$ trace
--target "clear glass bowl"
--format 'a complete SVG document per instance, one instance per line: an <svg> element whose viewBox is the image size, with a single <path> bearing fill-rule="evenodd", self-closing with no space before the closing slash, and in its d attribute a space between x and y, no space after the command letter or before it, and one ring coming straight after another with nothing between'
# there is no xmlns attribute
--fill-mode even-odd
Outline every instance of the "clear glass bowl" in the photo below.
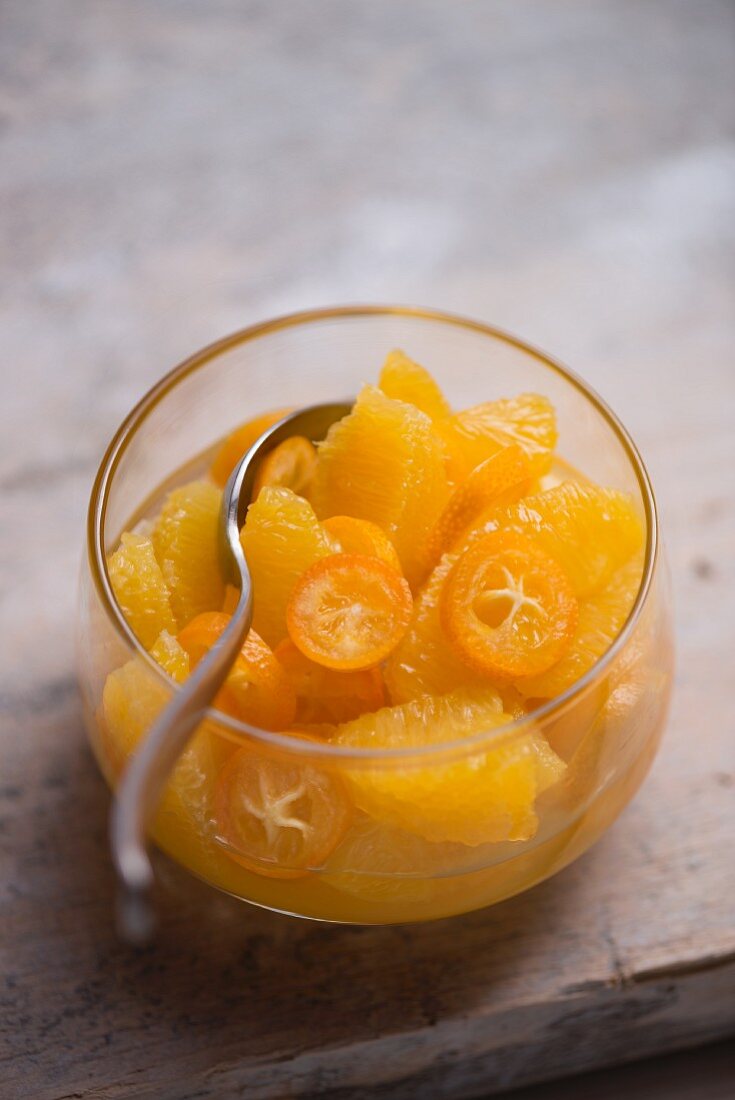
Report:
<svg viewBox="0 0 735 1100"><path fill-rule="evenodd" d="M410 752L357 750L255 730L212 710L171 779L152 832L158 845L186 868L214 886L253 903L305 917L356 923L387 923L438 918L489 905L529 887L564 867L593 844L631 799L648 770L658 747L669 699L673 656L669 590L650 481L634 444L612 412L580 379L542 352L486 325L429 310L395 307L346 307L294 314L248 328L202 350L165 376L124 420L102 461L92 492L78 613L78 667L90 740L104 775L113 787L125 761L107 735L104 686L113 672L128 685L126 720L134 743L177 688L136 641L114 600L105 561L124 530L146 515L163 491L202 472L221 438L243 421L269 408L347 398L374 376L388 349L402 347L429 369L457 408L530 389L547 395L557 408L560 453L564 460L598 482L631 492L645 519L647 538L643 579L633 610L613 646L590 672L565 693L503 731L502 739L526 737L531 728L540 729L567 763L566 775L537 799L538 829L530 839L480 845L436 844L378 824L358 811L343 842L327 859L304 875L274 866L246 868L218 837L212 811L212 789L224 762L241 746L296 768L311 769L337 783L409 784L442 783L449 797L472 797L473 767L501 736L494 730L457 743ZM107 716L116 701L108 687Z"/></svg>

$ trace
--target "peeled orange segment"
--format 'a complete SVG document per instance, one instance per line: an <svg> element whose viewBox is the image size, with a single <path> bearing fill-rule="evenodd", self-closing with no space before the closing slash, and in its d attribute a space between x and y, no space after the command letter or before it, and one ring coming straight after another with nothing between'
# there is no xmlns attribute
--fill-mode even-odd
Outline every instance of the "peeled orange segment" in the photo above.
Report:
<svg viewBox="0 0 735 1100"><path fill-rule="evenodd" d="M283 730L288 728L294 719L296 708L295 694L286 673L269 648L255 631L250 630L237 659L215 700L215 706L230 715L259 728L271 730ZM209 651L228 625L231 616L220 612L203 613L190 622L179 634L179 643L188 654L193 667Z"/></svg>
<svg viewBox="0 0 735 1100"><path fill-rule="evenodd" d="M388 354L380 375L378 385L381 391L389 397L412 405L434 420L445 418L451 415L451 409L440 388L427 370L412 360L402 350L394 350Z"/></svg>
<svg viewBox="0 0 735 1100"><path fill-rule="evenodd" d="M528 497L509 507L492 509L481 516L475 529L469 537L470 541L491 530L511 530L530 537L563 567L578 598L585 598L604 586L617 568L643 547L645 539L643 524L631 496L619 490L568 481L556 487Z"/></svg>
<svg viewBox="0 0 735 1100"><path fill-rule="evenodd" d="M350 808L341 784L337 778L314 766L283 754L275 755L247 747L233 754L219 778L214 801L217 836L230 856L250 870L266 876L286 878L297 877L319 867L341 839L349 822Z"/></svg>
<svg viewBox="0 0 735 1100"><path fill-rule="evenodd" d="M400 561L394 546L383 530L374 523L349 516L333 516L323 521L322 525L332 542L334 552L352 554L359 554L377 557L399 572L401 571Z"/></svg>
<svg viewBox="0 0 735 1100"><path fill-rule="evenodd" d="M331 428L324 442L320 444L313 498L318 516L350 515L373 522L383 529L394 544L409 583L414 584L422 574L426 538L449 497L442 444L429 418L411 405L389 398L378 389L367 385L361 392L351 413Z"/></svg>
<svg viewBox="0 0 735 1100"><path fill-rule="evenodd" d="M152 533L153 546L164 577L171 592L171 604L178 625L182 626L199 613L219 608L225 594L220 562L219 531L221 503L221 492L207 481L194 481L171 492L167 497Z"/></svg>
<svg viewBox="0 0 735 1100"><path fill-rule="evenodd" d="M556 418L553 406L546 397L532 393L525 393L512 398L486 402L463 411L438 426L446 445L453 480L462 480L479 464L503 447L516 443L526 454L530 462L533 476L539 476L548 470L557 440Z"/></svg>
<svg viewBox="0 0 735 1100"><path fill-rule="evenodd" d="M102 710L102 745L111 778L118 778L124 770L128 760L172 696L170 691L155 672L146 666L139 656L108 675L103 691ZM230 745L204 723L197 731L178 760L168 781L158 812L157 823L164 817L172 817L191 834L199 837L208 830L215 777L232 750ZM179 650L175 639L169 637L156 643L152 651L165 671L177 681L188 664L186 654Z"/></svg>
<svg viewBox="0 0 735 1100"><path fill-rule="evenodd" d="M570 646L578 616L578 604L570 583L560 566L528 538L509 531L498 531L487 534L461 553L448 578L442 594L440 610L442 625L463 661L480 673L510 679L538 675L555 663Z"/></svg>
<svg viewBox="0 0 735 1100"><path fill-rule="evenodd" d="M382 675L378 668L353 671L337 671L318 664L306 658L289 638L279 644L274 655L284 669L296 695L296 722L300 724L319 725L332 725L351 720L364 713L377 710L386 703Z"/></svg>
<svg viewBox="0 0 735 1100"><path fill-rule="evenodd" d="M241 540L253 583L254 605L254 628L270 646L275 646L287 635L286 608L295 583L304 571L321 558L332 553L331 544L309 503L287 488L263 487L256 501L248 509L246 521L241 533Z"/></svg>
<svg viewBox="0 0 735 1100"><path fill-rule="evenodd" d="M164 629L150 650L150 654L172 679L179 683L183 682L188 676L190 672L190 662L188 654L181 645L176 637Z"/></svg>
<svg viewBox="0 0 735 1100"><path fill-rule="evenodd" d="M289 407L270 411L255 417L234 430L224 441L217 453L210 469L210 473L213 479L220 487L224 487L230 474L238 462L268 428L292 411Z"/></svg>
<svg viewBox="0 0 735 1100"><path fill-rule="evenodd" d="M542 674L519 681L518 687L523 694L532 697L546 698L558 695L582 677L605 653L620 632L632 608L642 579L643 563L642 554L636 554L615 572L605 587L589 598L580 602L578 623L567 651L555 665Z"/></svg>
<svg viewBox="0 0 735 1100"><path fill-rule="evenodd" d="M484 686L486 678L470 670L455 651L448 639L441 624L439 606L444 584L456 560L456 555L445 555L436 567L416 599L407 632L386 660L384 674L391 702L395 704L404 703L425 694L443 695L459 687Z"/></svg>
<svg viewBox="0 0 735 1100"><path fill-rule="evenodd" d="M222 605L220 610L229 615L233 614L239 602L240 596L240 590L230 583L225 586L225 593L223 599Z"/></svg>
<svg viewBox="0 0 735 1100"><path fill-rule="evenodd" d="M257 498L260 489L266 486L279 486L291 489L299 495L308 497L316 468L317 457L315 448L309 440L301 436L293 436L288 438L274 448L263 460L258 469L254 484L253 499Z"/></svg>
<svg viewBox="0 0 735 1100"><path fill-rule="evenodd" d="M334 740L340 745L365 749L415 749L463 739L498 729L498 733L469 754L433 758L419 754L404 761L394 760L383 766L350 768L345 774L357 805L380 823L405 830L435 842L449 841L474 846L490 842L532 838L538 825L534 807L535 797L563 774L564 767L538 733L502 734L499 729L510 720L502 711L499 696L489 690L483 693L461 691L438 697L424 696L402 706L387 708L339 727Z"/></svg>
<svg viewBox="0 0 735 1100"><path fill-rule="evenodd" d="M162 630L176 632L176 623L172 609L169 589L155 555L152 540L142 535L123 533L120 545L107 559L108 573L115 597L127 622L142 644L148 648L153 644Z"/></svg>
<svg viewBox="0 0 735 1100"><path fill-rule="evenodd" d="M381 662L401 639L409 623L412 607L411 592L405 579L396 571L379 559L362 555L337 554L323 559L306 571L295 586L287 610L288 633L301 652L310 659L329 668L344 670L369 668Z"/></svg>
<svg viewBox="0 0 735 1100"><path fill-rule="evenodd" d="M445 553L449 551L476 517L489 507L506 505L514 503L529 490L531 483L531 466L528 457L518 445L514 444L499 450L472 470L466 479L452 493L429 538L429 557L433 564Z"/></svg>

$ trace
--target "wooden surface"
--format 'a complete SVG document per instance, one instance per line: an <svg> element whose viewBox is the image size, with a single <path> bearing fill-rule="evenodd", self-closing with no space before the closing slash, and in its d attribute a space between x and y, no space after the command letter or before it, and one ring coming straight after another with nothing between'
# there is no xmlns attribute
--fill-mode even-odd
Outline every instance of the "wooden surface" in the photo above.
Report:
<svg viewBox="0 0 735 1100"><path fill-rule="evenodd" d="M0 414L0 705L0 1094L3 1098L408 1097L473 1097L723 1036L735 1030L733 807L735 596L734 10L729 0L496 0L492 3L296 2L7 0L0 7L0 318L4 396ZM273 312L333 301L394 299L432 304L494 321L555 352L587 377L617 409L641 445L660 497L676 592L679 668L670 729L648 783L599 847L554 880L494 909L430 926L369 930L319 926L260 913L191 883L171 866L162 868L160 943L139 954L117 945L111 925L111 878L105 840L107 797L84 742L73 672L74 589L87 495L100 452L123 414L162 370L205 341Z"/></svg>

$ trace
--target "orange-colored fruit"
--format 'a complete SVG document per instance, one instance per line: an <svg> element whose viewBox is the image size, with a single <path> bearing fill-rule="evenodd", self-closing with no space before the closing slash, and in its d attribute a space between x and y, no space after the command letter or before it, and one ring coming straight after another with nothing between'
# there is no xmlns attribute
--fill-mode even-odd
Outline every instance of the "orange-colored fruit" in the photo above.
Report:
<svg viewBox="0 0 735 1100"><path fill-rule="evenodd" d="M275 447L261 462L254 482L253 499L257 498L258 493L265 486L279 486L291 489L299 495L308 497L316 468L317 456L315 446L303 436L291 436Z"/></svg>
<svg viewBox="0 0 735 1100"><path fill-rule="evenodd" d="M220 562L219 527L222 492L206 481L194 481L172 491L167 497L153 530L152 539L157 559L171 594L171 604L178 625L182 626L199 613L220 608L224 594L224 585Z"/></svg>
<svg viewBox="0 0 735 1100"><path fill-rule="evenodd" d="M440 610L442 625L459 655L471 668L488 675L508 679L537 675L553 665L570 645L578 619L578 604L570 583L560 566L528 538L511 531L496 531L487 534L461 553L447 580L442 596Z"/></svg>
<svg viewBox="0 0 735 1100"><path fill-rule="evenodd" d="M296 708L295 694L287 676L270 649L255 631L250 630L237 659L215 700L215 706L224 712L253 726L269 730L286 730L294 720ZM230 616L221 612L209 612L196 617L179 634L179 643L188 655L193 668L210 649L230 623Z"/></svg>
<svg viewBox="0 0 735 1100"><path fill-rule="evenodd" d="M548 470L557 439L556 422L554 408L546 397L531 393L525 393L513 398L486 402L463 411L438 425L446 446L452 480L461 481L469 475L470 471L501 448L515 443L520 446L529 459L533 476L539 476Z"/></svg>
<svg viewBox="0 0 735 1100"><path fill-rule="evenodd" d="M150 650L150 655L167 673L175 682L180 683L186 679L190 672L190 663L189 656L176 637L164 629Z"/></svg>
<svg viewBox="0 0 735 1100"><path fill-rule="evenodd" d="M125 618L144 647L150 648L163 630L176 632L176 623L171 606L171 595L156 557L151 539L143 535L123 533L119 547L107 559L108 573L114 594Z"/></svg>
<svg viewBox="0 0 735 1100"><path fill-rule="evenodd" d="M408 750L462 740L476 734L488 734L471 754L433 758L420 753L403 761L393 760L388 766L354 767L344 773L357 805L376 820L436 842L452 841L472 846L492 842L527 839L534 835L538 824L533 804L537 795L562 775L565 767L538 733L504 735L499 728L508 722L496 693L489 689L483 693L460 691L439 697L424 696L402 706L387 708L339 727L335 739L338 744L355 748Z"/></svg>
<svg viewBox="0 0 735 1100"><path fill-rule="evenodd" d="M275 646L287 635L286 608L294 586L304 571L321 558L333 553L330 542L309 503L287 488L265 487L248 510L246 521L241 534L241 540L252 578L254 599L254 627L270 646Z"/></svg>
<svg viewBox="0 0 735 1100"><path fill-rule="evenodd" d="M434 420L445 418L451 415L451 408L436 382L427 370L412 360L402 350L394 350L388 354L379 378L378 386L388 397L411 404Z"/></svg>
<svg viewBox="0 0 735 1100"><path fill-rule="evenodd" d="M234 467L265 431L290 412L291 408L280 408L257 416L243 424L227 436L216 455L209 471L213 479L220 487L224 486Z"/></svg>
<svg viewBox="0 0 735 1100"><path fill-rule="evenodd" d="M377 557L399 572L401 571L400 561L394 546L383 530L375 524L363 519L340 515L331 517L323 521L322 526L330 538L335 553L358 554Z"/></svg>
<svg viewBox="0 0 735 1100"><path fill-rule="evenodd" d="M236 609L240 598L240 589L231 584L225 585L225 592L221 608L221 611L231 616Z"/></svg>
<svg viewBox="0 0 735 1100"><path fill-rule="evenodd" d="M630 495L619 490L568 481L556 487L526 498L508 507L492 509L479 518L475 529L469 537L470 541L491 530L512 530L529 537L561 565L568 577L578 598L585 598L604 586L617 568L644 546L644 531L640 516Z"/></svg>
<svg viewBox="0 0 735 1100"><path fill-rule="evenodd" d="M286 672L296 695L296 720L298 724L315 726L328 725L332 726L358 717L364 713L377 710L385 704L385 695L382 675L378 668L350 671L338 671L309 660L290 639L284 639L276 649L274 654Z"/></svg>
<svg viewBox="0 0 735 1100"><path fill-rule="evenodd" d="M381 662L401 639L411 618L412 598L408 583L398 572L377 558L360 555L336 554L323 559L309 568L295 585L287 610L287 624L290 637L301 651L310 659L329 668L344 670L369 668Z"/></svg>
<svg viewBox="0 0 735 1100"><path fill-rule="evenodd" d="M424 568L426 538L448 499L448 488L442 444L430 419L411 405L387 397L378 389L367 385L361 392L351 413L333 426L318 449L319 455L313 495L316 510L321 518L337 515L349 515L374 522L385 531L395 546L405 574L410 583L415 584Z"/></svg>
<svg viewBox="0 0 735 1100"><path fill-rule="evenodd" d="M541 674L519 681L518 687L523 694L531 697L548 698L560 694L587 673L608 649L621 630L631 610L641 583L643 564L642 554L636 554L615 572L604 588L580 603L578 623L568 649L554 666Z"/></svg>
<svg viewBox="0 0 735 1100"><path fill-rule="evenodd" d="M350 809L341 784L336 777L310 764L284 754L276 755L247 746L233 755L219 777L214 801L217 836L231 857L253 872L272 877L289 878L301 876L319 867L340 841L349 823Z"/></svg>
<svg viewBox="0 0 735 1100"><path fill-rule="evenodd" d="M429 538L429 557L433 565L444 553L450 550L471 524L482 512L491 507L512 504L529 491L532 479L530 461L522 449L515 443L499 450L472 470L466 479L452 493Z"/></svg>
<svg viewBox="0 0 735 1100"><path fill-rule="evenodd" d="M445 555L436 567L415 601L411 620L406 634L386 660L384 674L391 702L395 704L404 703L426 694L443 695L461 687L482 687L488 680L469 669L450 644L440 622L439 606L444 584L456 560L456 555Z"/></svg>

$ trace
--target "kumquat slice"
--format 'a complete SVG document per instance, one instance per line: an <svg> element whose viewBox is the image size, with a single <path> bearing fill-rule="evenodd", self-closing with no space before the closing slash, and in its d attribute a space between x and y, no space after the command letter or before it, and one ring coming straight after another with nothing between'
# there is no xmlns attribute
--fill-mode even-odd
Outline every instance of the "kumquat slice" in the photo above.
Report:
<svg viewBox="0 0 735 1100"><path fill-rule="evenodd" d="M403 576L378 558L354 554L336 554L322 559L307 569L295 586L287 610L287 626L292 640L305 656L327 667L342 670L369 668L378 664L390 653L406 631L411 617L412 598L409 586Z"/></svg>
<svg viewBox="0 0 735 1100"><path fill-rule="evenodd" d="M336 546L336 551L347 554L359 554L378 558L401 573L400 560L393 544L383 529L370 521L346 515L337 515L323 521L322 526L327 534Z"/></svg>
<svg viewBox="0 0 735 1100"><path fill-rule="evenodd" d="M557 562L527 538L512 532L495 531L476 540L460 556L446 582L441 603L442 624L457 652L470 667L489 676L517 679L539 674L557 662L571 643L578 620L578 604L569 580Z"/></svg>
<svg viewBox="0 0 735 1100"><path fill-rule="evenodd" d="M293 755L271 753L248 746L234 753L219 775L214 798L214 813L217 836L229 856L250 870L269 877L288 878L299 877L320 866L341 840L350 821L351 809L339 778Z"/></svg>
<svg viewBox="0 0 735 1100"><path fill-rule="evenodd" d="M251 629L223 687L215 698L215 706L230 715L259 728L277 731L287 729L294 720L296 708L296 698L288 676L268 646L256 632ZM208 612L197 616L179 633L178 642L187 653L193 668L215 643L227 626L231 616L221 612Z"/></svg>
<svg viewBox="0 0 735 1100"><path fill-rule="evenodd" d="M302 436L292 436L285 440L268 453L259 466L254 484L253 500L264 485L289 488L300 496L308 496L316 469L317 457L316 449L308 439Z"/></svg>

